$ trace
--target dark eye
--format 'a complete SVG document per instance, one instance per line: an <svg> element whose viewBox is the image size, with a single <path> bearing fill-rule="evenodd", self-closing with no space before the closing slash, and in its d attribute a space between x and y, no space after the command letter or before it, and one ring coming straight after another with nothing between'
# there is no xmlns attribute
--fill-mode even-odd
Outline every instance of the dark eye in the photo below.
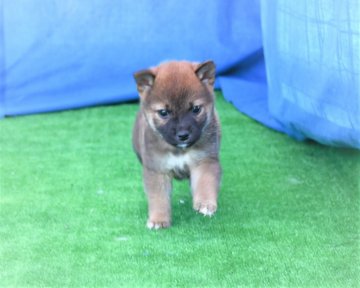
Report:
<svg viewBox="0 0 360 288"><path fill-rule="evenodd" d="M201 106L195 105L197 106L193 106L192 109L192 113L197 114L199 114L201 111Z"/></svg>
<svg viewBox="0 0 360 288"><path fill-rule="evenodd" d="M166 109L160 109L162 110L158 110L157 113L161 116L159 117L166 118L167 118L170 113L170 111Z"/></svg>

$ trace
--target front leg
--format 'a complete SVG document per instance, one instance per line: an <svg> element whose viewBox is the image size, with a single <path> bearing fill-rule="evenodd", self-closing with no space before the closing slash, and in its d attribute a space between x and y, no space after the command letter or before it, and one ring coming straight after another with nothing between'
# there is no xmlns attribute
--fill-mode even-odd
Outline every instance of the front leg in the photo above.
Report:
<svg viewBox="0 0 360 288"><path fill-rule="evenodd" d="M202 163L191 170L191 184L193 199L193 208L197 211L207 216L212 216L216 212L217 208L217 199L218 193L221 174L221 169L218 161L214 160L210 160Z"/></svg>
<svg viewBox="0 0 360 288"><path fill-rule="evenodd" d="M171 201L172 179L168 175L155 172L144 167L143 174L145 192L146 192L148 200L148 216L147 227L150 229L156 229L169 227L171 223Z"/></svg>

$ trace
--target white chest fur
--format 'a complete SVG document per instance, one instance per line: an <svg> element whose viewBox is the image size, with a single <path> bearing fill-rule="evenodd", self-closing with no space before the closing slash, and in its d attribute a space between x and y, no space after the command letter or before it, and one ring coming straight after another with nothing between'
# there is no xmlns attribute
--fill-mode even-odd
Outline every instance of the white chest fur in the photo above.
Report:
<svg viewBox="0 0 360 288"><path fill-rule="evenodd" d="M186 171L191 167L195 165L204 155L205 154L201 151L194 150L190 150L183 153L176 154L172 153L168 153L163 159L164 162L162 164L165 169L169 171L175 171L173 170L182 171Z"/></svg>
<svg viewBox="0 0 360 288"><path fill-rule="evenodd" d="M165 158L165 163L164 163L167 170L184 170L194 162L194 157L193 153L189 152L188 153L180 154L179 155L170 153Z"/></svg>

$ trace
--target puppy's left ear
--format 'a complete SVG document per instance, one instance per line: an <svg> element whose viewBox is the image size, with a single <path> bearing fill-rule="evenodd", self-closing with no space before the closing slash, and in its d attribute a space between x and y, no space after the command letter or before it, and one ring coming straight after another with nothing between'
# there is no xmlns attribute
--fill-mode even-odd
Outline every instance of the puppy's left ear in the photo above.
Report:
<svg viewBox="0 0 360 288"><path fill-rule="evenodd" d="M140 95L141 95L152 88L155 80L155 72L150 69L146 69L148 70L142 70L138 72L134 73L134 77L137 85L137 89Z"/></svg>
<svg viewBox="0 0 360 288"><path fill-rule="evenodd" d="M214 62L210 60L199 64L198 65L195 71L195 72L197 76L202 82L211 86L213 86L215 81L215 79L216 67Z"/></svg>

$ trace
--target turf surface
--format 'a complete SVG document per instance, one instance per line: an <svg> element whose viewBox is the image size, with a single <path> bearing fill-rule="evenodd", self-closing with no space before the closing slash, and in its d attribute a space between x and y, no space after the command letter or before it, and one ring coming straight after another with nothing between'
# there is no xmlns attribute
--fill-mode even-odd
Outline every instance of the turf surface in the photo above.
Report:
<svg viewBox="0 0 360 288"><path fill-rule="evenodd" d="M359 187L360 157L357 151L331 148L312 143L300 143L264 127L239 113L219 95L217 101L223 132L221 156L223 178L218 212L214 218L206 218L192 211L190 193L186 182L176 182L173 195L173 225L169 230L150 231L145 228L147 209L141 181L141 168L132 152L130 137L137 104L91 108L81 110L6 119L0 122L0 287L221 287L280 287L359 287L359 234L360 222Z"/></svg>

